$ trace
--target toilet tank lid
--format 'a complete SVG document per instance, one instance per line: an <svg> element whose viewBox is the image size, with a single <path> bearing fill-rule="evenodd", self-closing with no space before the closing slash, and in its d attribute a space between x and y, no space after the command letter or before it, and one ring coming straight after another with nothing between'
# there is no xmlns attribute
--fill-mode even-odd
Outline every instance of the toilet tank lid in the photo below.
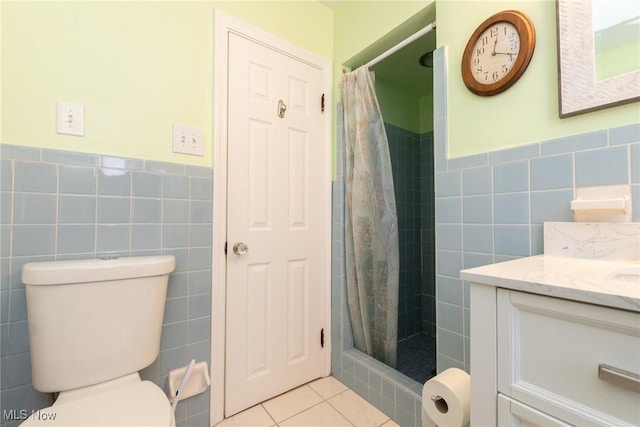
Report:
<svg viewBox="0 0 640 427"><path fill-rule="evenodd" d="M81 283L147 277L169 274L175 269L175 257L171 255L157 256L127 257L61 261L39 262L28 263L23 266L21 278L24 285L44 285Z"/></svg>

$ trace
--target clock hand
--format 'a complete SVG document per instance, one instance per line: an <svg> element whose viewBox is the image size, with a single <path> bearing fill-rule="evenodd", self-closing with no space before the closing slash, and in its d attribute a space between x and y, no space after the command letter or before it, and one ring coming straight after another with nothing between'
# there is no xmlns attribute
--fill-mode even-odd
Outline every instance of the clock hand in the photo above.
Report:
<svg viewBox="0 0 640 427"><path fill-rule="evenodd" d="M497 35L496 37L491 55L494 56L496 55L496 49L497 43L498 39L497 41Z"/></svg>

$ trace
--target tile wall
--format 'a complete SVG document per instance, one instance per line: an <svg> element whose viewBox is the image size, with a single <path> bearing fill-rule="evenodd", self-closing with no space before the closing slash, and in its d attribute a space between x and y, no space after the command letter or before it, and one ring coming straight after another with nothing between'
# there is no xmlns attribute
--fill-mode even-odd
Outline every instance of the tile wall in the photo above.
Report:
<svg viewBox="0 0 640 427"><path fill-rule="evenodd" d="M640 222L640 123L525 145L514 148L451 159L440 156L436 162L437 339L437 364L439 372L450 367L457 367L469 371L469 283L459 279L459 270L543 253L543 221L573 222L573 214L569 207L576 188L582 187L631 184L633 204L633 222ZM436 137L436 150L445 150L445 140ZM446 118L441 117L436 120L441 122L441 128L445 127Z"/></svg>
<svg viewBox="0 0 640 427"><path fill-rule="evenodd" d="M398 219L399 243L399 297L398 320L398 339L401 340L422 330L422 309L421 302L422 286L421 231L422 225L421 216L420 159L420 135L392 125L385 123L393 174L393 178Z"/></svg>
<svg viewBox="0 0 640 427"><path fill-rule="evenodd" d="M141 375L167 390L167 375L170 370L184 366L193 359L210 362L210 341L212 206L212 169L187 165L15 146L4 144L0 146L0 288L1 410L30 410L49 406L49 397L32 389L25 291L20 279L21 266L26 262L92 258L103 256L134 256L172 254L177 258L176 271L170 276L159 358ZM176 415L178 425L209 425L209 392L179 403ZM2 425L13 426L20 422L3 418Z"/></svg>
<svg viewBox="0 0 640 427"><path fill-rule="evenodd" d="M422 225L421 232L422 268L421 300L422 314L422 331L435 337L436 331L436 317L435 300L436 294L435 287L435 224L434 163L433 146L434 136L432 131L420 135L420 187L421 197L420 212Z"/></svg>
<svg viewBox="0 0 640 427"><path fill-rule="evenodd" d="M447 159L447 92L445 47L434 51L434 124L436 255L437 368L439 373L451 366L469 370L469 284L459 279L459 270L542 253L542 225L544 221L573 221L569 205L576 187L622 184L631 184L634 222L640 222L640 124L632 125L519 146L514 148L451 159ZM343 212L344 188L342 170L341 147L338 147L337 178L333 188L334 206L332 293L332 371L337 378L403 426L420 426L421 385L354 349L346 302L346 280L344 270Z"/></svg>
<svg viewBox="0 0 640 427"><path fill-rule="evenodd" d="M434 200L433 161L433 132L427 132L422 135L385 123L392 165L398 217L400 256L398 335L399 340L423 331L435 336L435 289Z"/></svg>

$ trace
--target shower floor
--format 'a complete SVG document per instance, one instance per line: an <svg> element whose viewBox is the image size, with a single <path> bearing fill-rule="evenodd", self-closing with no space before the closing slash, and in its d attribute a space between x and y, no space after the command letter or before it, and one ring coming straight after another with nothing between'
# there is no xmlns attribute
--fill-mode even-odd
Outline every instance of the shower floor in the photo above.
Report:
<svg viewBox="0 0 640 427"><path fill-rule="evenodd" d="M436 362L435 337L429 335L425 333L419 333L402 340L398 342L397 357L397 370L407 376L422 384L435 375Z"/></svg>

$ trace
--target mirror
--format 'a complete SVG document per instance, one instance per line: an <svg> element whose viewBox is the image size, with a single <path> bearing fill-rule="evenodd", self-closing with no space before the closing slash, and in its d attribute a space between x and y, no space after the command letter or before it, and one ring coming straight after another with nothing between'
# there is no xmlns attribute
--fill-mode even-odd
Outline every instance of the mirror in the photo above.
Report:
<svg viewBox="0 0 640 427"><path fill-rule="evenodd" d="M636 0L557 0L557 16L559 67L559 89L560 117L562 118L639 100L640 96L640 8Z"/></svg>
<svg viewBox="0 0 640 427"><path fill-rule="evenodd" d="M594 42L595 72L596 82L620 75L640 70L640 3L636 0L592 0L592 7Z"/></svg>

